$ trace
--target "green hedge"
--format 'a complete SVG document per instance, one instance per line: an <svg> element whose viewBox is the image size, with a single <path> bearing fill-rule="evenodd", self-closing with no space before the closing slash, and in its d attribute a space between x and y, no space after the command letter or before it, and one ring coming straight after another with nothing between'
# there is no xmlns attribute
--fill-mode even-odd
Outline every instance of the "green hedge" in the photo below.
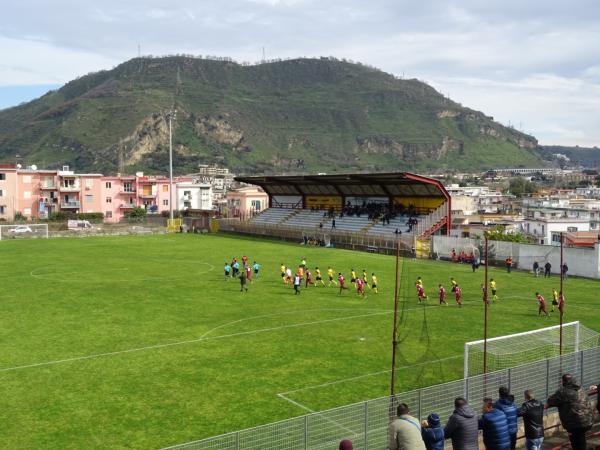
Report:
<svg viewBox="0 0 600 450"><path fill-rule="evenodd" d="M68 211L61 211L50 214L49 221L60 222L58 221L77 220L87 220L93 223L98 223L103 221L104 217L103 213L76 213Z"/></svg>

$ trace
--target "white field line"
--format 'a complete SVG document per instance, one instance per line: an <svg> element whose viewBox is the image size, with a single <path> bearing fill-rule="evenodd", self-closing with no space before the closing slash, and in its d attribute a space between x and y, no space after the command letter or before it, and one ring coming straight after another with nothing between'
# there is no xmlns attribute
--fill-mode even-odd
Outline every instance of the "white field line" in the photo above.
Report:
<svg viewBox="0 0 600 450"><path fill-rule="evenodd" d="M63 359L11 367L5 368L0 368L0 372L6 372L30 368L48 366L103 357L112 356L123 354L171 347L202 342L262 333L279 330L326 323L380 315L391 314L393 311L384 311L375 313L347 316L308 322L304 322L254 330L210 337L202 337L194 339L134 348L111 352L100 353Z"/></svg>
<svg viewBox="0 0 600 450"><path fill-rule="evenodd" d="M391 368L386 370L369 373L353 377L336 380L316 385L313 385L284 392L276 394L282 398L289 394L333 385L365 378L391 372ZM454 356L408 365L396 367L396 370L406 369L418 367L425 365L435 364L441 362L460 358L464 356L460 354Z"/></svg>

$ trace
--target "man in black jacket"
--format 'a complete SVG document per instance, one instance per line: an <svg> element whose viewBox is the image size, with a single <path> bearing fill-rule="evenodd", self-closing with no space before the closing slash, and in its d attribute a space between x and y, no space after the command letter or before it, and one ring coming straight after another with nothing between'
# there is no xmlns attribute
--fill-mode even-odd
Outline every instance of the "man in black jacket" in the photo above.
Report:
<svg viewBox="0 0 600 450"><path fill-rule="evenodd" d="M546 407L557 407L559 411L559 415L562 425L569 434L571 445L573 450L586 450L586 438L585 433L591 428L593 420L593 412L587 396L587 392L581 388L581 385L569 374L562 375L562 387L547 399Z"/></svg>
<svg viewBox="0 0 600 450"><path fill-rule="evenodd" d="M525 432L527 450L540 450L544 439L544 430L543 417L544 405L538 400L534 398L533 390L526 390L524 393L525 401L518 410L518 416L523 417Z"/></svg>

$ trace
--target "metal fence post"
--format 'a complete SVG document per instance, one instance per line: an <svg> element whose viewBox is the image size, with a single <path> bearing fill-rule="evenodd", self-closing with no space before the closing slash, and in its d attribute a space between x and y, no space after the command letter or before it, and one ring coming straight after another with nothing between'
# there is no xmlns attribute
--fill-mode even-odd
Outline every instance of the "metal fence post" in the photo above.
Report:
<svg viewBox="0 0 600 450"><path fill-rule="evenodd" d="M422 398L422 388L419 388L418 391L418 416L417 416L421 421L421 416Z"/></svg>
<svg viewBox="0 0 600 450"><path fill-rule="evenodd" d="M304 449L307 450L308 450L308 415L305 415L304 418Z"/></svg>
<svg viewBox="0 0 600 450"><path fill-rule="evenodd" d="M240 434L239 430L236 434L236 440L235 447L236 445L236 450L240 450Z"/></svg>
<svg viewBox="0 0 600 450"><path fill-rule="evenodd" d="M549 385L550 367L550 361L548 358L546 361L546 391L545 389L546 400L549 396Z"/></svg>
<svg viewBox="0 0 600 450"><path fill-rule="evenodd" d="M364 450L368 450L368 401L365 401L364 404Z"/></svg>
<svg viewBox="0 0 600 450"><path fill-rule="evenodd" d="M508 371L508 388L509 392L511 392L512 376L511 368L509 368Z"/></svg>
<svg viewBox="0 0 600 450"><path fill-rule="evenodd" d="M469 379L468 377L464 379L464 397L468 404L469 400Z"/></svg>
<svg viewBox="0 0 600 450"><path fill-rule="evenodd" d="M582 349L580 352L580 382L584 387L584 352Z"/></svg>

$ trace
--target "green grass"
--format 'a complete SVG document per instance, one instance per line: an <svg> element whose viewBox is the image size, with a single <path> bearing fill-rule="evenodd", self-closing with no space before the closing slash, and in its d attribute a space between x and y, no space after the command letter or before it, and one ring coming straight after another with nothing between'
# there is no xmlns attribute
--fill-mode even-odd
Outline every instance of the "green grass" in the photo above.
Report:
<svg viewBox="0 0 600 450"><path fill-rule="evenodd" d="M394 257L331 249L313 248L238 237L171 235L161 236L1 241L0 384L0 448L157 448L303 414L305 410L280 397L279 393L311 410L318 410L385 395L389 389ZM472 274L469 266L420 260L404 262L403 278L408 295L400 333L399 366L412 366L399 369L399 391L461 377L463 343L482 337L482 312L479 287L484 273ZM490 336L496 336L557 324L558 317L538 318L534 292L540 289L547 297L559 279L536 279L525 273L508 274L493 268L491 274L498 282L500 299L490 310ZM348 274L350 268L378 273L381 291L363 300L350 291L340 296L335 288L311 288L296 296L280 282L279 263L296 265L304 255L310 268L331 266ZM566 284L568 307L565 320L580 320L591 328L600 329L600 312L595 304L598 281L571 279ZM435 297L435 285L455 276L464 289L465 307L438 307L433 299L427 307L416 306L412 283L420 274L431 297ZM237 281L223 281L222 262L244 254L262 263L262 274L246 294L240 293Z"/></svg>

